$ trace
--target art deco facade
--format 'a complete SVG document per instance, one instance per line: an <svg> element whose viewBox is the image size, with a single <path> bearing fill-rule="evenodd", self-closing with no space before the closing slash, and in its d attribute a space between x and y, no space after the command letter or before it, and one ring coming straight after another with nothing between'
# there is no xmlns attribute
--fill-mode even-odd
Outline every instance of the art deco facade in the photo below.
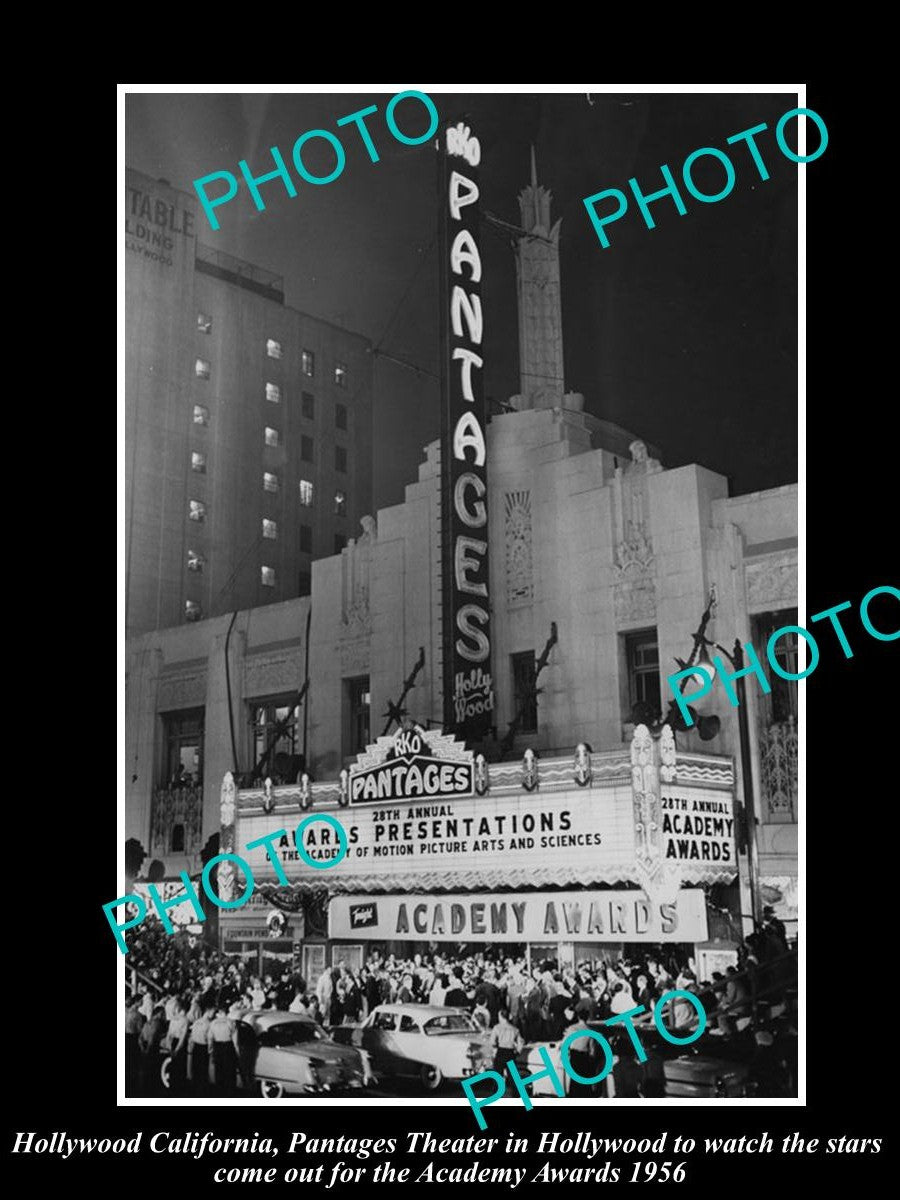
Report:
<svg viewBox="0 0 900 1200"><path fill-rule="evenodd" d="M631 787L635 711L663 713L668 699L665 678L687 654L712 588L718 601L707 636L730 647L736 638L760 646L774 627L797 622L797 490L795 485L731 498L726 479L697 464L667 470L653 446L583 412L583 397L563 392L560 302L541 285L554 263L533 265L525 249L519 260L519 300L524 328L521 394L487 426L487 455L493 688L496 735L494 786L529 805L520 781L524 751L537 753L538 790L568 788L577 746L586 744L622 786ZM227 772L238 777L238 807L261 812L263 778L292 785L284 803L294 804L300 762L322 804L335 809L339 775L387 728L385 714L425 652L403 707L423 729L441 726L440 445L431 444L403 502L367 519L342 552L313 563L311 596L134 638L128 643L128 747L127 830L172 877L181 869L197 870L203 841L220 828L220 793ZM749 685L747 704L761 897L789 917L796 915L797 837L796 685L775 679L769 696ZM737 714L717 688L702 703L702 714L721 718L718 735L704 742L695 730L675 734L682 770L727 792L728 803L744 801ZM549 234L549 196L533 182L521 197L523 225ZM185 745L203 761L190 789L168 788ZM509 860L485 855L482 888L501 889ZM389 881L394 893L423 892L421 875L403 876L402 861ZM536 662L556 629L537 699L528 700ZM729 901L734 912L749 912L745 887Z"/></svg>

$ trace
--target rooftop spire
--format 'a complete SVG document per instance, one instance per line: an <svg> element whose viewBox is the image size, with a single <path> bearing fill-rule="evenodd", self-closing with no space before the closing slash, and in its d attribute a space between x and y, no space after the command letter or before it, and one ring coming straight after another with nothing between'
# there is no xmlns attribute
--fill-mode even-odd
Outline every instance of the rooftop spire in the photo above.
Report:
<svg viewBox="0 0 900 1200"><path fill-rule="evenodd" d="M531 149L531 183L532 187L537 188L537 182L536 161L534 144L532 142Z"/></svg>

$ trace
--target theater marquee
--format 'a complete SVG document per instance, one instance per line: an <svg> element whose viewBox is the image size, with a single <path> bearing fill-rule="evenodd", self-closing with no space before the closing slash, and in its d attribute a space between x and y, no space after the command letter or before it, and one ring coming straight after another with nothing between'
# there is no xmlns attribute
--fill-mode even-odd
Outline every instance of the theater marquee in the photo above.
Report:
<svg viewBox="0 0 900 1200"><path fill-rule="evenodd" d="M668 902L660 902L637 890L423 895L384 895L365 900L345 895L333 896L328 905L328 937L364 940L408 940L498 942L531 942L549 939L594 942L699 942L707 940L706 903L701 889L684 889Z"/></svg>
<svg viewBox="0 0 900 1200"><path fill-rule="evenodd" d="M474 757L463 744L437 730L427 731L415 726L381 738L364 752L350 770L349 797L351 805L434 798L439 795L449 798L467 797L474 794Z"/></svg>
<svg viewBox="0 0 900 1200"><path fill-rule="evenodd" d="M443 886L501 883L509 887L537 883L580 883L625 881L634 878L634 841L631 788L620 786L592 794L576 789L536 795L525 793L457 799L445 797L393 804L386 802L331 812L342 824L347 835L348 853L325 877L302 862L292 840L296 821L290 821L277 849L289 878L315 876L334 890L360 890L368 885L388 889L397 877L431 886L439 880ZM321 860L337 853L335 832L323 823L313 823L303 832L303 844L312 858ZM239 836L245 844L279 828L276 816L257 812L242 817ZM259 879L271 877L273 870L260 847L246 855Z"/></svg>

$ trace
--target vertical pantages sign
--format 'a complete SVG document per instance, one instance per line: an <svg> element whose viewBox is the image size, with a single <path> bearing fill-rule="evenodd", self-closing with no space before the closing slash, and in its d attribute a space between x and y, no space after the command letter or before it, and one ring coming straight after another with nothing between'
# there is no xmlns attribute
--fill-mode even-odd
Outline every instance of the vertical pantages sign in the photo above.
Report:
<svg viewBox="0 0 900 1200"><path fill-rule="evenodd" d="M482 371L483 319L481 292L482 266L479 250L479 188L480 142L463 122L445 128L440 154L444 355L442 389L442 596L444 727L466 741L482 740L494 723L491 667L485 412Z"/></svg>

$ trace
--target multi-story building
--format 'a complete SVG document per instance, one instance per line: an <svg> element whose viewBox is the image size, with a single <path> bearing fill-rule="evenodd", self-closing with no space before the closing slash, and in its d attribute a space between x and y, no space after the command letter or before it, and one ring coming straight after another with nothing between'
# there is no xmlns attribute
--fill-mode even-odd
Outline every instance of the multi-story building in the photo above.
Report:
<svg viewBox="0 0 900 1200"><path fill-rule="evenodd" d="M487 427L486 450L492 656L476 685L489 700L497 741L480 746L488 765L435 734L434 753L472 764L479 782L466 797L423 797L424 809L410 796L360 809L348 795L348 769L372 771L391 749L384 738L406 680L413 679L403 707L423 731L445 724L442 632L441 543L441 444L432 444L402 503L379 512L341 552L313 564L311 596L132 639L127 650L127 830L171 877L199 870L201 847L221 828L238 841L297 824L308 811L335 814L351 829L352 856L332 871L309 870L290 849L283 856L296 893L293 909L277 888L269 901L294 913L285 938L304 939L303 970L308 973L370 940L394 941L411 913L418 924L400 942L452 939L446 914L471 912L475 941L491 935L481 920L488 900L497 914L539 907L537 933L519 940L584 954L583 941L553 927L553 887L581 888L584 911L612 903L618 925L595 928L586 941L619 945L647 932L640 888L663 909L681 896L683 921L664 936L701 946L712 927L695 889L748 921L751 883L789 919L795 914L797 863L797 685L772 676L771 694L747 686L748 762L742 761L738 716L719 687L697 704L705 723L671 737L657 725L668 704L666 678L687 655L712 590L718 600L705 636L730 647L736 638L762 648L771 629L796 624L798 515L795 485L730 498L726 479L696 464L666 470L652 445L583 412L583 397L564 392L557 259L549 232L549 197L533 182L522 195L522 226L545 232L519 244L519 300L528 336L520 338L522 392ZM268 944L263 911L220 916L224 948L251 955ZM677 846L667 835L691 811L706 814ZM778 642L786 668L796 673L796 643L789 635ZM271 864L257 856L253 870L263 887L275 887ZM509 832L535 830L547 848L522 846ZM627 926L620 904L636 904L644 930ZM465 829L484 835L479 842L451 840ZM187 769L186 787L169 786L179 769ZM547 659L535 686L536 659Z"/></svg>
<svg viewBox="0 0 900 1200"><path fill-rule="evenodd" d="M339 551L372 504L371 347L366 338L285 306L282 278L198 243L195 198L130 169L126 177L125 362L126 442L126 631L130 635L309 594L311 562Z"/></svg>

